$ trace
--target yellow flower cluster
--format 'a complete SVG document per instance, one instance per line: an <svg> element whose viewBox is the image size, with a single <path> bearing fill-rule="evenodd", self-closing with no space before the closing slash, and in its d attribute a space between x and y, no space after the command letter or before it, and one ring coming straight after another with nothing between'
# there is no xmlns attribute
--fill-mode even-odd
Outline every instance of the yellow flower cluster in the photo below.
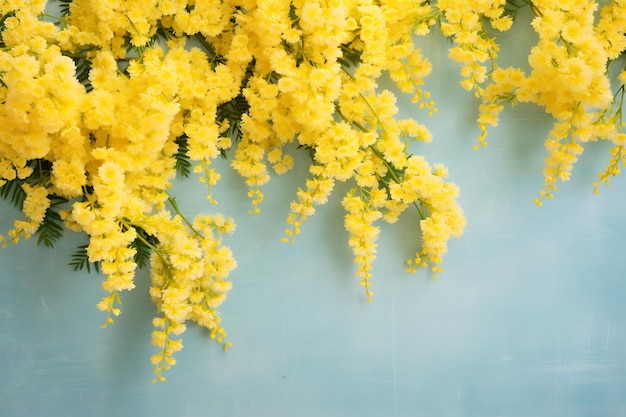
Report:
<svg viewBox="0 0 626 417"><path fill-rule="evenodd" d="M17 220L4 244L38 233L41 241L50 246L64 228L85 233L90 241L74 255L74 267L94 266L106 276L101 285L107 294L96 306L108 314L103 328L121 313L121 292L134 289L136 269L150 266L150 295L157 308L152 343L160 350L152 358L157 382L175 362L173 355L183 347L180 337L189 321L209 329L211 337L228 347L218 310L231 286L227 276L237 265L229 248L222 243L222 235L234 232L234 221L216 213L188 220L168 191L175 177L196 172L207 187L207 199L215 204L210 188L221 177L211 162L232 148L231 166L248 184L253 213L259 212L264 196L261 188L273 175L289 172L297 160L285 150L293 142L310 154L309 179L291 204L285 240L293 241L303 222L327 201L337 182L351 182L352 188L341 200L346 211L345 224L359 277L368 299L380 219L393 224L408 207L414 207L420 220L421 243L407 269L430 265L437 274L450 237L461 235L466 220L457 201L458 187L446 180L447 170L409 152L412 145L431 141L430 131L414 119L398 119L395 94L377 87L384 72L423 109L437 111L427 91L420 89L432 67L414 44L415 35L427 35L441 13L450 13L448 34L456 36L468 64L467 79L483 82L482 52L494 48L470 12L490 17L493 27L506 28L501 3L474 2L454 20L452 14L460 2L441 2L441 11L426 1L355 0L305 1L292 0L124 1L75 0L62 2L57 14L42 0L20 2L0 0L0 194L23 209L25 220ZM458 29L471 24L482 44L464 36Z"/></svg>
<svg viewBox="0 0 626 417"><path fill-rule="evenodd" d="M281 75L270 97L265 97L263 108L266 125L243 134L253 148L268 151L268 160L296 135L299 145L309 148L313 156L305 189L299 189L287 220L291 227L286 230L285 241L293 241L304 221L315 212L315 204L325 204L337 181L353 181L357 184L342 201L346 211L345 226L350 235L349 244L354 254L357 271L369 301L372 295L370 284L372 263L375 257L378 227L374 224L379 218L392 223L411 205L415 205L422 220L422 248L416 257L416 265L426 266L430 263L437 272L449 237L461 235L465 220L456 199L456 187L443 181L427 164L413 170L413 163L423 159L411 157L408 146L414 141L428 142L432 136L426 128L412 119L398 120L396 116L395 96L388 90L378 92L376 81L383 71L388 71L401 90L413 94L413 100L433 111L432 102L427 101L429 95L418 88L432 68L413 44L413 34L426 34L433 23L433 10L427 3L407 2L383 2L379 5L364 1L350 9L345 5L327 9L307 3L294 11L298 19L290 24L303 31L301 44L291 48L289 38L277 46L279 56L288 58L287 62L270 63L268 70ZM352 55L359 56L356 66L337 59ZM285 112L293 116L288 125L283 124ZM257 158L249 167L258 166L260 162ZM322 40L312 34L324 33ZM264 132L265 137L259 138L259 132ZM263 169L264 181L268 179Z"/></svg>
<svg viewBox="0 0 626 417"><path fill-rule="evenodd" d="M597 19L595 14L599 6L594 0L536 0L524 2L531 6L534 16L531 24L538 37L538 42L531 50L527 60L532 70L527 74L519 68L503 68L498 66L496 59L497 46L492 47L492 67L488 77L474 80L487 85L477 89L477 94L481 99L478 121L481 132L479 144L486 145L487 125L497 126L499 115L506 104L533 103L543 108L556 121L545 144L549 156L545 159L544 186L535 202L540 205L545 198L552 198L557 189L557 181L568 181L578 156L585 150L582 144L600 139L613 141L612 157L605 172L599 173L599 181L594 183L594 192L601 183L608 184L608 179L619 172L619 166L624 161L622 107L625 76L623 72L618 76L609 70L611 63L617 60L626 50L626 2L617 0L603 6ZM471 32L468 36L475 33L463 26L461 33ZM480 17L480 11L474 11L476 18ZM445 12L448 19L451 13Z"/></svg>
<svg viewBox="0 0 626 417"><path fill-rule="evenodd" d="M441 31L444 35L453 39L454 44L449 50L449 55L451 59L462 64L461 74L465 79L460 83L467 91L474 90L478 97L482 92L481 84L487 79L488 68L483 64L490 59L492 66L499 50L494 38L489 36L484 21L489 21L491 27L499 31L507 31L513 23L511 16L505 14L506 0L440 0L436 3L442 15Z"/></svg>
<svg viewBox="0 0 626 417"><path fill-rule="evenodd" d="M2 48L0 52L0 159L0 180L5 188L18 183L25 195L21 206L27 219L16 220L11 241L34 234L55 214L63 219L67 228L85 233L90 237L85 252L86 262L95 263L106 278L101 285L108 293L97 306L108 314L104 327L120 314L120 291L133 289L137 263L150 263L151 295L158 309L157 324L153 341L160 349L159 360L153 359L158 379L163 380L161 372L172 364L176 343L170 339L171 334L181 334L188 319L210 329L212 337L228 346L217 309L230 288L227 275L236 265L230 249L222 244L221 235L234 231L234 222L221 216L199 216L190 224L167 192L176 173L176 155L183 142L189 158L203 168L209 184L217 177L209 165L230 143L230 138L220 135L221 126L216 119L217 106L238 96L240 82L226 66L213 64L200 48L185 48L184 38L171 40L166 53L160 46L145 47L156 26L155 18L134 13L151 13L147 4L123 2L116 4L74 1L60 28L43 20L45 2L2 6ZM76 76L78 59L90 64L83 85ZM69 202L59 213L51 211L51 197ZM127 56L124 38L137 47L135 57ZM166 209L168 200L175 213Z"/></svg>
<svg viewBox="0 0 626 417"><path fill-rule="evenodd" d="M432 67L415 43L417 36L426 36L438 22L442 33L453 41L448 55L461 65L462 86L479 97L479 145L486 145L487 127L496 124L505 104L534 103L556 120L546 142L545 183L536 204L553 197L557 182L568 180L585 143L601 139L613 142L608 166L593 187L608 183L626 161L626 134L623 121L626 70L610 66L626 54L626 0L613 0L600 7L594 0L449 0L427 1L399 0L265 0L63 1L56 16L45 0L0 0L0 195L22 209L24 215L2 239L4 245L38 234L38 242L51 246L65 229L86 233L89 242L72 257L75 268L94 266L105 275L102 287L107 293L96 307L107 313L104 328L121 312L120 292L133 289L137 267L150 267L150 295L157 308L152 343L160 350L152 358L157 382L175 362L173 355L183 347L180 337L189 321L209 329L210 336L228 348L218 310L231 286L228 277L237 264L221 236L234 232L234 221L217 213L188 220L168 191L176 175L198 174L209 202L216 204L210 188L221 178L212 161L224 155L249 187L250 213L258 213L264 198L262 188L273 176L290 172L297 160L286 149L303 148L310 157L306 182L291 201L284 241L293 241L318 205L326 203L338 182L351 183L341 201L346 213L344 220L359 279L369 301L372 297L371 280L381 222L394 223L410 207L418 217L422 243L408 263L407 272L429 266L437 277L449 239L462 234L465 223L456 185L447 180L447 169L411 152L411 148L431 141L431 132L415 119L398 119L395 94L378 86L379 77L386 75L428 115L438 110L422 86ZM509 30L519 9L528 5L534 14L531 25L539 39L528 55L530 71L498 65L499 46L494 33Z"/></svg>
<svg viewBox="0 0 626 417"><path fill-rule="evenodd" d="M249 186L250 213L258 213L264 198L262 188L274 174L287 174L298 160L286 150L303 147L310 157L306 182L291 201L284 241L293 242L318 205L326 203L338 182L351 183L341 201L346 212L344 223L359 279L369 301L372 296L371 281L381 221L394 224L409 207L417 212L421 245L406 267L409 272L429 265L437 277L450 238L461 235L466 221L457 200L459 189L447 179L447 169L412 153L410 149L431 141L430 130L413 118L399 119L395 95L377 84L383 74L429 115L438 110L422 86L432 67L415 43L417 36L426 36L438 22L442 33L453 41L448 55L461 65L462 86L479 97L479 145L486 145L487 127L496 125L505 104L534 103L556 120L545 145L544 187L535 203L552 198L558 181L567 181L586 143L600 139L612 141L610 162L593 187L608 183L626 161L626 134L623 121L626 70L610 65L619 61L626 51L626 0L613 0L600 7L594 0L449 0L427 1L401 0L265 0L62 1L56 16L46 0L0 0L0 195L22 209L24 215L2 239L4 245L38 234L38 242L51 246L65 229L86 233L89 242L75 253L72 264L77 268L93 266L105 275L102 287L108 293L96 306L108 314L103 328L121 313L120 292L133 289L137 267L150 267L150 295L157 308L152 342L160 351L152 356L157 382L175 362L174 354L182 348L181 335L190 321L208 329L211 337L228 348L218 309L232 285L227 278L237 263L222 238L236 229L233 220L219 214L199 215L189 221L168 191L176 175L198 174L209 202L216 204L210 188L221 178L212 161L221 156L231 157L231 166ZM494 33L510 30L518 9L529 6L534 15L531 25L539 39L528 55L530 71L498 65L499 46Z"/></svg>

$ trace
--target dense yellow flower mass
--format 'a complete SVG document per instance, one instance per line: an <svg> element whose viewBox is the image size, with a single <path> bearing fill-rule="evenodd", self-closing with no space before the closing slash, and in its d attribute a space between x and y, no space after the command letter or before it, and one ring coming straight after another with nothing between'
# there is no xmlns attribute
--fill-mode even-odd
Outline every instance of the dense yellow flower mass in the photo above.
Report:
<svg viewBox="0 0 626 417"><path fill-rule="evenodd" d="M624 161L622 137L624 126L622 116L622 108L625 78L621 75L614 77L612 64L624 65L619 60L626 49L626 1L613 1L600 7L594 0L536 0L529 3L535 16L530 24L538 36L538 43L531 49L528 60L531 70L528 74L518 68L503 68L494 63L491 75L484 90L480 95L482 100L478 121L482 131L479 139L483 145L488 125L497 125L499 113L503 110L505 104L532 103L543 108L556 121L544 144L549 156L545 158L544 187L535 201L540 206L545 198L552 198L557 190L557 182L569 179L577 158L584 150L584 144L592 141L609 140L614 144L606 171L599 174L599 181L594 183L594 192L601 183L608 184L610 177L619 173L620 164Z"/></svg>
<svg viewBox="0 0 626 417"><path fill-rule="evenodd" d="M344 198L345 223L361 282L369 299L371 270L376 251L377 219L393 222L412 204L422 220L422 248L417 251L416 261L437 271L449 237L461 235L465 219L456 201L457 189L436 169L408 152L412 141L430 142L431 136L425 126L412 119L398 120L394 94L377 88L377 80L384 71L423 108L436 110L421 86L432 67L413 44L413 36L426 34L435 22L435 11L428 3L351 1L314 2L284 1L156 2L76 0L62 3L59 16L46 11L46 2L1 3L2 45L0 52L0 118L0 180L6 196L14 195L25 216L9 234L13 242L39 232L50 245L62 226L88 234L90 243L75 255L75 266L95 265L106 277L101 286L108 293L97 306L108 314L104 327L121 313L119 292L133 289L136 268L150 264L150 294L158 309L152 341L160 350L152 359L158 381L175 361L171 356L183 346L178 338L189 320L209 329L211 336L228 347L217 310L230 288L229 273L237 265L229 248L222 244L221 235L234 232L234 222L218 214L188 220L168 192L175 175L196 172L207 186L207 199L215 204L210 187L220 179L211 162L235 145L231 164L250 188L251 212L259 212L263 197L262 187L273 174L284 174L293 168L295 161L284 146L295 141L311 155L310 176L291 204L286 240L293 240L305 220L315 212L315 205L326 203L337 182L353 181L355 187Z"/></svg>
<svg viewBox="0 0 626 417"><path fill-rule="evenodd" d="M423 86L432 66L414 42L437 26L452 42L448 56L461 65L462 86L479 97L479 143L486 144L487 126L498 124L498 115L507 103L530 102L544 108L556 121L548 139L544 189L537 202L553 195L558 180L567 180L585 142L606 138L614 143L607 171L601 174L596 188L618 172L626 157L622 117L625 71L619 74L615 91L608 68L625 50L626 1L613 1L600 8L591 0L548 1L474 0L470 1L358 0L301 1L297 0L165 0L64 0L60 2L0 0L0 194L23 210L23 215L3 239L5 245L38 234L38 242L51 246L65 228L86 234L90 241L72 256L74 268L94 267L106 277L101 284L106 294L96 306L107 314L104 327L121 313L119 292L134 289L136 268L150 268L150 295L157 309L152 340L159 352L152 356L157 381L176 362L173 355L182 348L181 335L190 321L208 329L212 338L229 347L218 310L230 288L229 274L236 266L234 255L221 239L236 229L233 220L216 213L187 218L169 191L174 177L197 174L209 202L217 205L210 188L221 178L213 162L224 155L249 188L250 213L261 212L264 185L274 176L289 173L298 159L288 152L296 144L310 156L307 180L291 201L284 240L293 242L317 207L327 202L339 181L351 184L341 201L357 274L369 300L381 221L394 224L405 211L412 209L419 220L414 257L408 261L407 272L423 266L440 273L450 237L461 236L466 220L457 201L459 190L442 165L432 164L410 150L433 140L429 129L415 118L399 119L395 93L379 87L379 77L386 75L428 115L438 110ZM498 66L497 33L510 29L519 8L530 6L538 42L528 56L531 72Z"/></svg>

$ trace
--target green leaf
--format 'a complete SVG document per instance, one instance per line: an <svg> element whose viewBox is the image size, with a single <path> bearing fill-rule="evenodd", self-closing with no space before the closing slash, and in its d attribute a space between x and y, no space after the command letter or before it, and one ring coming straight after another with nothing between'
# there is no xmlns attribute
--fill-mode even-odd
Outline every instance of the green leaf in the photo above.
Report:
<svg viewBox="0 0 626 417"><path fill-rule="evenodd" d="M67 16L69 13L70 6L72 2L72 0L56 0L60 3L59 7L59 10L60 12L63 17Z"/></svg>
<svg viewBox="0 0 626 417"><path fill-rule="evenodd" d="M192 169L192 165L190 159L188 155L188 138L185 134L175 139L175 142L178 146L178 150L175 155L176 160L175 167L178 173L183 177L189 177Z"/></svg>
<svg viewBox="0 0 626 417"><path fill-rule="evenodd" d="M248 112L250 107L245 97L241 94L228 102L222 104L217 108L216 119L218 122L222 122L227 119L229 123L229 127L227 131L222 134L226 137L230 137L234 142L238 142L241 140L243 133L240 126L242 115ZM222 156L226 157L224 150L222 150Z"/></svg>
<svg viewBox="0 0 626 417"><path fill-rule="evenodd" d="M72 256L71 259L73 260L67 264L73 267L74 271L86 269L88 273L91 273L91 267L93 264L93 267L96 272L100 272L100 261L93 263L89 261L89 257L87 251L88 243L83 245L79 246Z"/></svg>
<svg viewBox="0 0 626 417"><path fill-rule="evenodd" d="M50 185L50 178L52 166L52 162L40 159L29 161L28 165L34 170L26 179L17 178L6 182L0 189L0 197L11 202L17 208L21 210L26 197L26 193L22 187L24 183L38 186L47 187ZM53 247L54 242L62 236L64 231L64 225L59 213L57 210L57 206L66 202L66 199L54 195L50 197L51 203L45 214L44 218L36 233L38 235L37 244L43 244L49 247Z"/></svg>
<svg viewBox="0 0 626 417"><path fill-rule="evenodd" d="M508 16L512 18L513 20L516 18L518 11L524 7L529 5L528 1L526 0L522 0L518 3L517 1L513 0L506 0L504 8L504 16Z"/></svg>
<svg viewBox="0 0 626 417"><path fill-rule="evenodd" d="M143 62L143 57L146 51L151 48L157 43L164 44L173 36L173 30L164 28L159 22L157 28L157 29L152 37L148 39L144 45L136 46L132 44L132 35L128 32L124 37L125 41L124 46L126 50L126 58L136 59L140 62ZM131 29L136 32L137 30L132 20L128 19Z"/></svg>
<svg viewBox="0 0 626 417"><path fill-rule="evenodd" d="M148 234L142 229L138 227L135 227L137 233L139 237L134 240L130 247L136 249L136 253L134 258L135 262L140 269L148 265L152 250L150 246L155 247L159 242L157 238L153 236Z"/></svg>
<svg viewBox="0 0 626 417"><path fill-rule="evenodd" d="M66 199L56 196L51 197L52 202L51 206L47 209L44 219L37 232L38 237L37 241L37 245L43 244L48 247L53 247L56 241L63 236L64 229L64 225L60 215L56 208L56 206L66 202Z"/></svg>
<svg viewBox="0 0 626 417"><path fill-rule="evenodd" d="M13 179L15 180L7 181L4 185L0 187L0 197L11 202L15 207L21 210L26 194L22 187L24 180L18 179Z"/></svg>
<svg viewBox="0 0 626 417"><path fill-rule="evenodd" d="M27 179L29 184L36 185L48 188L51 184L52 162L45 159L38 159L30 161L29 165L33 168L33 172Z"/></svg>
<svg viewBox="0 0 626 417"><path fill-rule="evenodd" d="M91 61L85 58L80 57L74 60L76 68L76 77L80 83L84 86L87 92L93 91L93 87L89 78L89 74L91 70Z"/></svg>
<svg viewBox="0 0 626 417"><path fill-rule="evenodd" d="M12 11L2 16L0 16L0 46L2 48L6 47L6 45L2 37L2 33L1 32L3 32L5 28L5 21L9 18L15 16L16 12L17 11Z"/></svg>
<svg viewBox="0 0 626 417"><path fill-rule="evenodd" d="M355 67L359 65L362 61L361 56L363 51L354 48L347 44L342 44L341 47L343 53L343 57L338 60L343 67L347 69L351 67Z"/></svg>
<svg viewBox="0 0 626 417"><path fill-rule="evenodd" d="M306 145L298 144L297 148L300 149L304 149L308 154L311 160L314 161L316 151L315 148L308 145Z"/></svg>

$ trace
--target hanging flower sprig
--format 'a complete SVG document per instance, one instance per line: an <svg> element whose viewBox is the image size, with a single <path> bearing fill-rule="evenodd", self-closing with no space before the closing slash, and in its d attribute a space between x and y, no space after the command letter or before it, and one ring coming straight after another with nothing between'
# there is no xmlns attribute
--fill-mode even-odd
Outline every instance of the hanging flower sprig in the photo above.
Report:
<svg viewBox="0 0 626 417"><path fill-rule="evenodd" d="M432 140L428 129L413 119L398 119L395 94L378 88L377 81L384 72L420 107L431 113L437 110L422 86L432 67L414 44L414 35L427 35L440 13L428 2L399 1L313 2L275 0L256 3L252 0L189 2L59 0L56 9L43 0L0 3L0 194L24 212L4 239L4 245L38 234L38 241L51 247L66 229L84 233L89 240L72 255L71 264L77 269L95 270L105 275L102 285L107 294L96 306L106 313L104 328L121 313L121 292L134 289L137 268L150 268L150 295L156 307L152 343L159 349L152 357L157 381L163 381L183 343L180 337L189 322L205 327L224 348L230 347L218 310L231 286L228 275L237 266L232 253L221 239L235 230L234 220L216 213L187 218L170 190L173 179L198 174L209 203L218 204L210 188L221 178L212 161L226 156L248 186L252 214L261 211L264 185L274 175L290 172L297 160L285 150L293 142L310 155L309 177L291 204L286 240L293 242L305 220L315 212L315 205L326 203L337 181L353 184L341 201L346 211L345 224L360 280L370 300L372 269L377 247L378 219L393 223L409 207L420 220L421 242L407 269L430 265L437 274L450 237L461 235L466 220L457 202L458 188L446 179L447 169L412 153L410 148Z"/></svg>
<svg viewBox="0 0 626 417"><path fill-rule="evenodd" d="M97 306L106 313L104 328L121 313L121 292L134 289L137 268L150 268L150 294L156 307L152 340L158 351L152 358L157 382L175 362L174 354L183 347L180 337L190 321L208 329L211 337L228 348L218 309L231 286L228 276L237 264L222 238L235 230L234 220L220 214L201 214L189 219L176 201L170 186L176 177L198 176L210 207L218 203L211 189L221 177L213 161L224 156L247 184L251 215L262 211L264 186L275 175L287 175L300 159L289 153L294 144L308 154L308 176L291 203L284 240L293 243L318 205L327 203L338 182L350 183L340 201L345 211L344 223L361 285L369 301L381 221L394 224L408 208L418 219L415 254L407 263L407 272L429 266L437 277L450 238L462 234L466 219L457 201L459 191L443 165L430 163L414 152L433 137L425 125L412 118L399 119L395 93L378 87L381 76L387 76L428 115L438 110L423 84L433 67L414 42L437 26L452 42L447 54L461 65L462 86L478 97L478 146L486 144L488 126L497 126L500 113L508 104L535 103L556 121L545 142L544 183L536 204L553 197L559 181L567 181L580 154L589 142L608 139L613 145L607 167L593 184L595 192L617 174L626 160L623 109L626 73L622 66L626 47L626 0L615 0L601 6L593 0L352 1L232 0L143 2L75 0L0 2L0 195L24 212L2 240L4 246L36 235L38 243L51 247L66 229L86 234L88 240L70 259L74 268L101 271L106 294ZM524 6L532 11L531 27L539 39L528 54L529 71L499 65L498 34L510 29Z"/></svg>
<svg viewBox="0 0 626 417"><path fill-rule="evenodd" d="M484 1L468 2L465 8L448 9L444 6L449 2L438 2L439 8L443 10L441 19L447 22L442 27L444 34L451 34L458 45L449 50L452 57L468 65L490 59L492 69L469 73L481 75L468 78L464 83L473 89L480 99L478 123L480 128L479 145L485 145L488 125L497 126L499 115L506 105L521 103L534 103L556 120L545 143L548 154L545 160L543 189L534 201L539 206L546 198L553 199L559 181L568 181L574 166L586 143L607 139L614 144L606 170L599 174L599 181L594 182L594 192L598 191L598 184L608 184L609 178L617 174L623 161L623 127L622 110L624 78L623 71L617 76L608 69L626 51L626 2L617 0L602 6L598 18L594 15L600 6L593 0L531 0L515 1L510 0L491 3ZM484 29L482 16L496 19L495 29L506 30L521 7L529 7L534 15L531 24L539 39L527 57L531 70L529 74L519 68L499 66L497 58L498 46ZM482 55L475 50L472 61L467 51L467 61L456 58L465 38L485 40L480 42ZM464 24L457 27L457 31L448 28L449 21L456 22L458 10L466 10L465 21L476 22L475 26ZM476 48L473 42L468 42L469 49ZM484 12L489 5L496 7L488 12ZM465 65L461 71L464 76L467 70Z"/></svg>

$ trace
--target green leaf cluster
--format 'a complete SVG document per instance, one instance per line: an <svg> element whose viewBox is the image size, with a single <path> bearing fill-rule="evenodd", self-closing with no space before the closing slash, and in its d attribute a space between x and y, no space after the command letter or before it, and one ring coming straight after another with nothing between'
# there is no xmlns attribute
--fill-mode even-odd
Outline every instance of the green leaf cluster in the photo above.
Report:
<svg viewBox="0 0 626 417"><path fill-rule="evenodd" d="M138 236L129 246L136 249L134 260L138 267L142 268L149 265L150 256L152 252L152 248L156 247L160 241L157 238L147 233L142 229L138 227L134 227Z"/></svg>
<svg viewBox="0 0 626 417"><path fill-rule="evenodd" d="M29 162L28 166L33 169L31 175L24 179L17 178L6 182L0 189L0 197L10 202L17 208L21 210L26 196L22 186L26 184L34 186L42 186L47 188L50 184L50 178L52 167L51 162L43 159L37 159ZM53 195L49 197L51 203L45 214L44 218L36 233L38 246L42 244L48 247L52 247L57 240L63 236L64 228L63 221L60 215L60 211L67 200L62 197Z"/></svg>
<svg viewBox="0 0 626 417"><path fill-rule="evenodd" d="M178 149L174 156L176 160L175 165L178 174L185 178L189 177L192 170L192 165L190 159L188 155L188 138L185 134L175 139L175 143L178 145Z"/></svg>
<svg viewBox="0 0 626 417"><path fill-rule="evenodd" d="M88 244L85 244L78 247L76 251L71 255L71 261L67 264L73 267L74 271L86 269L88 273L91 273L92 264L95 271L98 272L100 271L100 262L93 263L89 261L89 257L87 251Z"/></svg>
<svg viewBox="0 0 626 417"><path fill-rule="evenodd" d="M135 249L134 262L137 264L138 268L143 268L149 265L150 258L153 248L157 246L159 242L157 238L147 233L139 227L134 227L138 236L130 245L130 247ZM88 244L85 244L78 247L71 257L71 261L67 264L73 267L74 271L86 269L88 273L91 273L92 269L98 274L100 271L100 262L91 262L87 253Z"/></svg>

